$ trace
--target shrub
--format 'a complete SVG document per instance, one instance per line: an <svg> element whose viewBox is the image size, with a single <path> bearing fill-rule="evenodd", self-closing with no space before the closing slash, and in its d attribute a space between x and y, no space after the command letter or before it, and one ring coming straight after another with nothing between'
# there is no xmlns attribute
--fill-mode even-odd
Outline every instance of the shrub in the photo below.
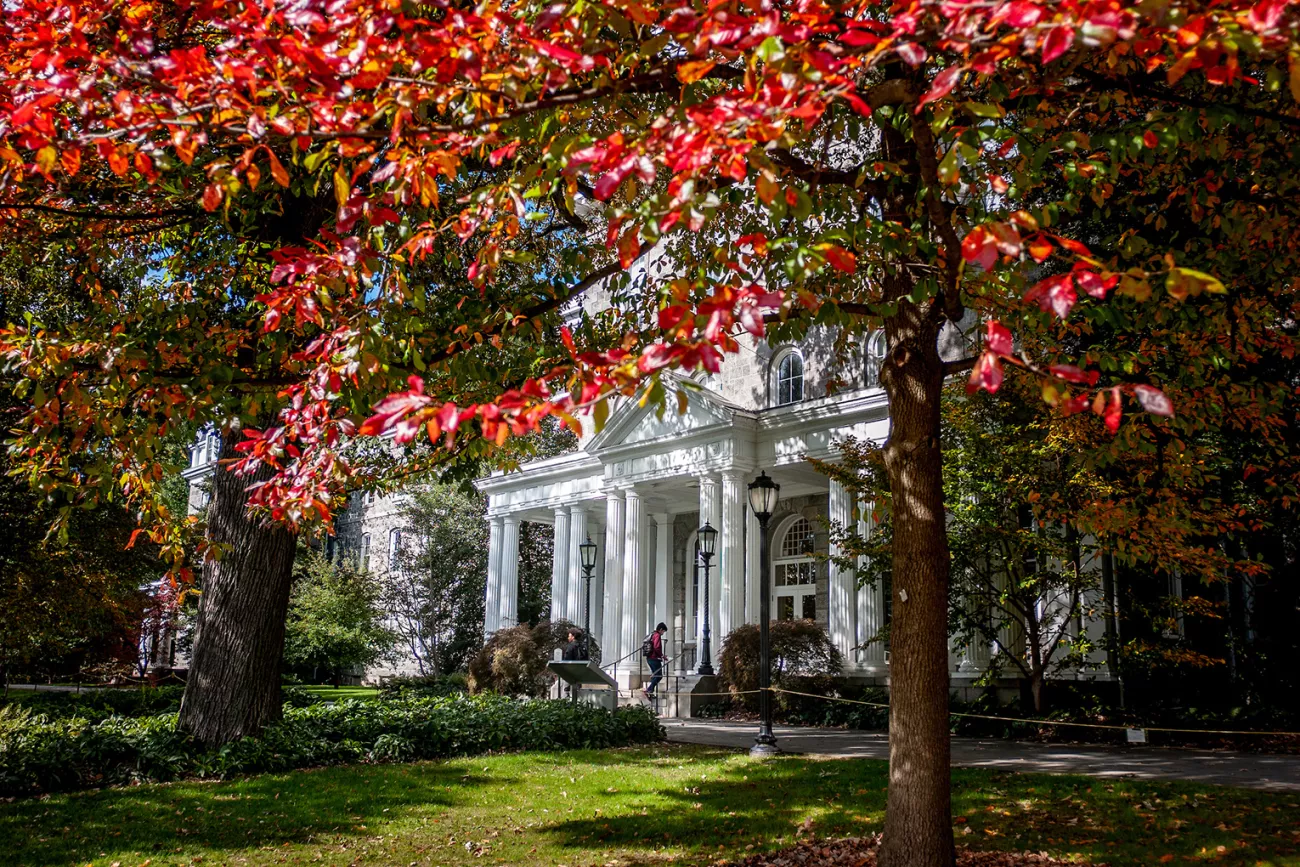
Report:
<svg viewBox="0 0 1300 867"><path fill-rule="evenodd" d="M47 691L33 692L10 691L8 704L25 707L33 713L56 719L78 718L98 722L113 716L130 717L150 716L178 711L184 690L183 685L169 685L161 687L130 687L89 690L80 693Z"/></svg>
<svg viewBox="0 0 1300 867"><path fill-rule="evenodd" d="M784 689L825 695L834 685L834 678L842 669L842 656L821 626L810 620L777 620L770 623L769 629L773 687ZM735 629L725 637L720 655L719 679L723 688L733 693L733 700L748 710L758 709L758 689L760 649L758 624L746 624ZM784 710L792 706L791 699L798 698L777 693L775 706Z"/></svg>
<svg viewBox="0 0 1300 867"><path fill-rule="evenodd" d="M359 761L398 761L439 758L504 750L548 750L623 746L662 740L665 734L656 717L643 707L624 707L612 713L594 706L563 701L520 701L497 696L412 698L381 702L344 701L301 708L286 707L283 720L266 727L259 737L242 739L214 750L204 750L176 728L176 714L137 718L113 717L94 724L78 719L53 720L34 718L0 728L0 797L144 781L164 781L188 776L221 777L237 773L278 772L295 768Z"/></svg>
<svg viewBox="0 0 1300 867"><path fill-rule="evenodd" d="M439 697L469 692L467 674L460 672L454 672L450 674L397 676L385 681L381 687L380 698L389 699L420 696L427 697Z"/></svg>
<svg viewBox="0 0 1300 867"><path fill-rule="evenodd" d="M542 622L534 627L523 625L498 630L470 661L468 682L471 693L490 692L514 696L544 696L555 679L545 665L553 658L555 649L567 644L567 633L571 630L579 631L579 627L565 621ZM600 658L599 648L593 638L590 643L591 658L599 664Z"/></svg>

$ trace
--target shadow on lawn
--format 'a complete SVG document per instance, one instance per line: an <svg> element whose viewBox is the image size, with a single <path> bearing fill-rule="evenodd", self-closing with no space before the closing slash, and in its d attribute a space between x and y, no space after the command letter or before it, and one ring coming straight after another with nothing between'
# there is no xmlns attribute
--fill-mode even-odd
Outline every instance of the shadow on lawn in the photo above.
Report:
<svg viewBox="0 0 1300 867"><path fill-rule="evenodd" d="M1297 798L1197 784L1138 783L960 769L953 772L953 814L957 845L978 849L1004 851L1046 851L1063 858L1114 865L1189 864L1211 860L1220 865L1300 865ZM652 793L661 806L640 813L578 818L547 829L558 845L576 850L593 847L623 850L622 860L632 865L662 863L664 855L646 850L662 847L687 849L688 859L704 863L719 857L742 858L750 845L756 850L785 848L806 835L827 838L870 835L882 831L887 777L884 762L856 760L808 762L789 756L764 765L742 764L730 767L723 775L679 788L658 788Z"/></svg>
<svg viewBox="0 0 1300 867"><path fill-rule="evenodd" d="M0 839L9 844L0 848L0 864L39 865L93 860L102 852L123 854L136 851L145 857L168 854L191 848L233 850L309 842L319 837L362 837L370 833L367 822L398 817L403 811L451 806L466 789L477 786L510 784L514 780L503 775L481 776L467 772L465 767L433 763L343 766L209 782L193 781L65 794L0 805Z"/></svg>

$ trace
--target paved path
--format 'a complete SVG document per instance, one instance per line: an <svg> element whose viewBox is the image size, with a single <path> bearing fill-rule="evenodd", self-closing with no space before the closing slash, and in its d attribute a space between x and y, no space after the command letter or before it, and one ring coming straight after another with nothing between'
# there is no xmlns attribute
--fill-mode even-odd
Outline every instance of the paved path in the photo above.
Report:
<svg viewBox="0 0 1300 867"><path fill-rule="evenodd" d="M1115 747L1100 745L1055 745L1013 741L952 737L952 761L955 766L980 767L1016 772L1065 773L1124 779L1170 779L1300 793L1300 756L1256 754L1154 747ZM775 729L779 747L785 752L819 755L831 758L888 758L887 737L884 733L780 726ZM756 724L707 720L663 719L670 741L746 749L753 743Z"/></svg>

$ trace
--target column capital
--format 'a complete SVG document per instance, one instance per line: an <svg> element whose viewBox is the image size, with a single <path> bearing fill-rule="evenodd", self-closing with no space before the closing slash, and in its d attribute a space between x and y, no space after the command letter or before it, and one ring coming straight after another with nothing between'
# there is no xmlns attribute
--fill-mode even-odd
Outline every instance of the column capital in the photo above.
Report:
<svg viewBox="0 0 1300 867"><path fill-rule="evenodd" d="M651 512L651 516L658 526L659 525L671 524L673 517L673 515L667 512Z"/></svg>
<svg viewBox="0 0 1300 867"><path fill-rule="evenodd" d="M520 519L518 515L513 513L508 513L498 517L504 525L516 525L520 523Z"/></svg>

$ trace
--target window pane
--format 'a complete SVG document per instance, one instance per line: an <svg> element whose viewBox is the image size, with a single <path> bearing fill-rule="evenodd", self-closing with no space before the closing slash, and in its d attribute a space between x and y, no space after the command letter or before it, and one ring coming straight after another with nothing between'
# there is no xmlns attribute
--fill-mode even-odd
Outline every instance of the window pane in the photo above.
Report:
<svg viewBox="0 0 1300 867"><path fill-rule="evenodd" d="M815 594L807 594L803 596L803 610L802 617L811 620L816 620L816 599Z"/></svg>
<svg viewBox="0 0 1300 867"><path fill-rule="evenodd" d="M791 620L794 616L794 599L790 596L781 596L777 598L777 620Z"/></svg>

